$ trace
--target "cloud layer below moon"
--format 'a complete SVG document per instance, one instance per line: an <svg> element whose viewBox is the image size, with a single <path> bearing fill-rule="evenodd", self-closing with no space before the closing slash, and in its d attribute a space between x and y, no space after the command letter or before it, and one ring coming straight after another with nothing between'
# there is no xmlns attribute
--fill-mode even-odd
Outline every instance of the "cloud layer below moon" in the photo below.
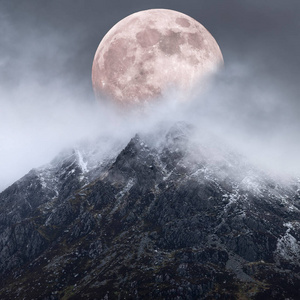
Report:
<svg viewBox="0 0 300 300"><path fill-rule="evenodd" d="M0 19L0 175L0 190L17 180L32 168L47 163L63 148L72 146L82 139L91 139L99 135L115 135L119 138L129 139L136 131L150 129L162 120L187 120L225 140L228 144L243 152L253 161L262 166L267 166L279 172L299 173L300 165L299 117L300 113L299 94L299 15L299 1L289 1L290 6L281 1L273 0L264 5L259 1L229 1L222 5L218 1L188 2L164 1L164 5L191 15L205 25L218 40L225 58L226 68L205 95L200 96L196 90L191 103L180 110L173 100L176 94L171 92L166 95L166 105L157 108L150 118L125 123L108 107L99 107L94 100L90 79L90 71L94 53L100 39L111 26L123 17L137 10L151 8L141 1L132 1L128 8L125 2L119 3L120 11L115 11L116 1L112 1L105 12L98 5L99 1L90 1L91 6L76 4L72 1L49 2L47 6L39 1L13 1L1 2ZM162 7L161 2L155 0L150 6ZM201 3L201 10L195 10Z"/></svg>
<svg viewBox="0 0 300 300"><path fill-rule="evenodd" d="M244 64L229 65L204 94L200 94L195 91L193 98L189 103L176 102L176 91L165 94L165 103L155 106L148 112L148 116L128 116L122 117L110 107L100 106L92 99L85 99L85 89L76 89L63 81L42 86L36 85L29 80L18 86L13 93L2 89L0 93L1 117L0 138L1 136L0 162L1 168L0 189L4 188L22 176L32 168L40 166L48 162L62 150L67 147L72 147L82 140L90 140L100 136L111 137L113 143L116 139L129 140L137 132L150 131L161 122L187 121L195 125L202 131L216 136L225 142L229 146L245 155L254 163L277 172L297 175L299 171L300 159L299 155L300 145L298 137L299 125L295 111L285 103L286 93L281 88L262 79L257 83L258 78L254 70Z"/></svg>

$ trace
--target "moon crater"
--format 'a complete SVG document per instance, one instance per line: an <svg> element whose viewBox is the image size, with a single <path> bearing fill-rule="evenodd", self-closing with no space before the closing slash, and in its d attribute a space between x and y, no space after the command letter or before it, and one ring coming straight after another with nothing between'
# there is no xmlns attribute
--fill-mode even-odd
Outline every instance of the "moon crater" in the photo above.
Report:
<svg viewBox="0 0 300 300"><path fill-rule="evenodd" d="M149 28L149 27L144 30L139 32L136 34L136 38L138 42L143 48L150 47L156 44L160 41L161 37L161 34L155 29Z"/></svg>
<svg viewBox="0 0 300 300"><path fill-rule="evenodd" d="M179 18L176 18L176 23L181 26L183 27L187 27L186 28L190 26L190 22L185 18L181 18L183 17Z"/></svg>
<svg viewBox="0 0 300 300"><path fill-rule="evenodd" d="M180 32L176 32L172 30L169 30L166 35L164 35L159 44L159 47L161 51L165 53L170 55L179 54L181 53L180 46L182 44L185 42Z"/></svg>

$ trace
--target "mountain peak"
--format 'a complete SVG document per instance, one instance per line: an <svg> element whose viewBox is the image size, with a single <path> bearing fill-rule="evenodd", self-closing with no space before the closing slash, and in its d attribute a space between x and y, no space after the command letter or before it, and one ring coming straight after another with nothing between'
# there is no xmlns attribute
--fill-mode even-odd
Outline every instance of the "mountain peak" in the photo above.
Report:
<svg viewBox="0 0 300 300"><path fill-rule="evenodd" d="M212 152L217 150L195 140L195 129L184 122L179 122L169 128L148 134L137 134L122 148L119 143L110 143L117 148L111 148L101 140L62 153L48 165L34 170L0 194L0 299L28 298L39 299L83 299L128 298L166 298L170 299L225 298L270 299L299 298L300 238L300 215L299 186L294 183L283 185L244 163L241 157L225 150L219 155Z"/></svg>
<svg viewBox="0 0 300 300"><path fill-rule="evenodd" d="M183 121L178 121L180 122L177 122L171 126L166 135L166 138L167 142L179 140L183 139L187 139L195 129L194 126Z"/></svg>

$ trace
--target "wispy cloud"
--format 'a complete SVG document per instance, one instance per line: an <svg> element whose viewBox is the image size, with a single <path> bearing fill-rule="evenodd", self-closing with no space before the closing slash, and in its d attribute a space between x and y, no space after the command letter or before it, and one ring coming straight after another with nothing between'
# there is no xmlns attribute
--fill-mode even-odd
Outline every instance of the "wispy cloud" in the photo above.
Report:
<svg viewBox="0 0 300 300"><path fill-rule="evenodd" d="M151 108L141 118L135 115L116 112L113 108L97 102L93 97L90 81L85 71L81 74L78 66L93 58L90 53L81 61L83 48L75 50L75 46L83 40L85 26L77 26L73 32L70 24L63 24L62 28L68 31L68 35L63 31L57 31L45 24L38 26L28 17L25 22L14 20L2 11L0 15L0 69L0 190L17 180L32 168L47 163L63 148L71 147L79 141L103 135L126 139L140 131L150 131L162 121L174 122L180 120L191 122L203 131L210 132L225 141L232 147L243 153L255 163L280 173L288 173L297 174L300 169L300 144L299 135L300 127L299 116L300 110L299 97L299 88L294 84L298 69L289 67L294 58L288 59L288 67L282 69L284 74L279 74L272 71L270 62L274 63L274 57L268 61L268 67L264 68L261 57L255 55L258 45L249 46L253 39L245 46L247 56L252 53L251 58L231 52L230 43L235 43L232 48L237 52L238 45L233 34L225 36L225 29L236 24L229 23L224 30L223 44L225 49L225 68L213 81L205 92L194 91L187 102L181 103L175 91L164 94L162 103ZM280 58L281 50L276 48L275 33L268 39L272 42L268 48L262 39L268 38L271 29L267 28L265 34L260 35L261 50L269 53L272 46ZM289 27L281 34L288 39L283 45L293 45L294 39ZM238 37L242 37L246 32L239 28ZM94 13L92 23L99 19L98 14ZM221 19L223 12L219 11L221 23L227 21ZM247 32L253 28L246 25ZM93 29L93 38L98 35ZM97 49L88 49L91 53ZM284 66L284 60L278 64ZM42 13L44 8L38 6ZM273 24L273 18L268 24ZM285 75L290 80L284 80Z"/></svg>

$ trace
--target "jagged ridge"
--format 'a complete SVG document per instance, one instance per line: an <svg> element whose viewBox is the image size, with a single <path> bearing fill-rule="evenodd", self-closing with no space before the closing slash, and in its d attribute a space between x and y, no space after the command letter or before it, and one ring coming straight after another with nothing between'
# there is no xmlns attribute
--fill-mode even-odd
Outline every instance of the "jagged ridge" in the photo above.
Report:
<svg viewBox="0 0 300 300"><path fill-rule="evenodd" d="M1 299L122 299L196 299L200 298L215 299L265 298L272 299L299 298L300 231L299 214L300 205L299 188L297 181L288 186L282 185L245 163L239 156L227 151L212 155L193 141L193 128L183 123L177 123L154 144L147 136L136 135L114 159L94 165L91 169L87 168L87 157L75 151L54 160L50 166L33 171L0 194L1 211L0 218L1 233L0 242Z"/></svg>

